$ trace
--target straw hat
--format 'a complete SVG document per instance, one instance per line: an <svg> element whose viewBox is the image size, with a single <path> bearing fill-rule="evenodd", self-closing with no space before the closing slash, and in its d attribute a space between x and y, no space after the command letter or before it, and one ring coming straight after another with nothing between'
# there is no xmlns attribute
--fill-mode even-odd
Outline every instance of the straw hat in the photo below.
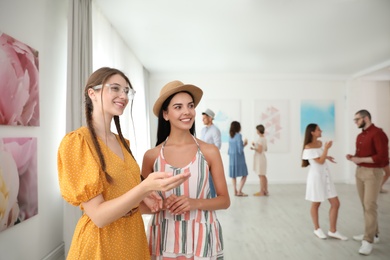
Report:
<svg viewBox="0 0 390 260"><path fill-rule="evenodd" d="M197 106L200 101L203 94L203 91L198 87L194 85L181 83L183 82L176 80L168 83L161 89L160 94L153 107L153 112L158 118L159 112L160 110L162 105L167 98L173 94L180 92L186 91L192 94L192 95L194 99L194 103L195 107Z"/></svg>

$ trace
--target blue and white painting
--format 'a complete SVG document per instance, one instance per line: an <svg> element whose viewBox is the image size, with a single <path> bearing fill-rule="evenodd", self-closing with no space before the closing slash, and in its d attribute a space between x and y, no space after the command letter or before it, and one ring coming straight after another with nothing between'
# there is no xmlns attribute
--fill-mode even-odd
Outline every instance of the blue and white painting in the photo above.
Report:
<svg viewBox="0 0 390 260"><path fill-rule="evenodd" d="M335 102L331 100L302 100L301 103L300 112L301 118L301 122L300 127L301 137L304 138L305 130L307 125L311 123L315 123L319 125L322 131L322 135L323 139L334 140L335 136Z"/></svg>

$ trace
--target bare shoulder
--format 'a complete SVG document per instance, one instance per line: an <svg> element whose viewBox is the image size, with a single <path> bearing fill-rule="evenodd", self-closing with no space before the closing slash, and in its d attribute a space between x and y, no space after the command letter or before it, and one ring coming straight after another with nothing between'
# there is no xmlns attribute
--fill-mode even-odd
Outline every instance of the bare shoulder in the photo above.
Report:
<svg viewBox="0 0 390 260"><path fill-rule="evenodd" d="M219 154L219 150L218 147L213 144L210 144L203 141L199 139L197 139L197 141L199 145L199 147L204 156L208 157L212 156L217 153Z"/></svg>
<svg viewBox="0 0 390 260"><path fill-rule="evenodd" d="M309 143L305 145L305 149L312 149L321 148L322 146L322 142L317 140L316 142Z"/></svg>

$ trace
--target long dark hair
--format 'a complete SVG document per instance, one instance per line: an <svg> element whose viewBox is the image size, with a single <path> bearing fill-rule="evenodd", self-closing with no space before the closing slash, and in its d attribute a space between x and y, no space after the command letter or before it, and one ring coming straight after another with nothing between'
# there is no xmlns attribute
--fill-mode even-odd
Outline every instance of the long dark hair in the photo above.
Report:
<svg viewBox="0 0 390 260"><path fill-rule="evenodd" d="M313 141L313 137L311 133L315 131L318 126L318 125L314 123L311 123L307 125L305 132L305 134L303 146L303 151L305 148L305 146ZM310 165L309 161L307 160L302 159L302 163L301 166L304 167L308 167L306 166Z"/></svg>
<svg viewBox="0 0 390 260"><path fill-rule="evenodd" d="M85 100L85 114L87 126L91 135L94 146L97 152L102 169L105 174L106 180L110 183L112 182L112 178L109 174L106 169L106 163L99 144L93 122L92 114L94 107L91 99L88 94L89 89L101 84L103 85L101 92L105 88L104 84L108 81L110 77L117 74L123 77L126 81L130 88L134 89L133 88L128 78L122 71L112 68L106 67L102 67L91 74L86 84L84 92ZM134 158L129 146L125 140L122 133L120 123L119 116L115 115L114 118L115 125L121 142L129 153Z"/></svg>
<svg viewBox="0 0 390 260"><path fill-rule="evenodd" d="M169 103L176 94L181 93L186 93L190 95L193 101L194 101L194 97L193 96L190 92L186 91L182 91L173 94L168 97L163 103L160 109L158 118L157 139L156 146L157 146L166 140L166 139L169 135L171 130L170 122L165 120L163 116L163 111L167 111ZM195 136L195 120L192 126L189 130L191 134Z"/></svg>
<svg viewBox="0 0 390 260"><path fill-rule="evenodd" d="M236 135L235 134L240 132L241 130L241 126L239 122L238 121L234 121L232 122L231 123L231 124L229 132L231 138L232 138Z"/></svg>

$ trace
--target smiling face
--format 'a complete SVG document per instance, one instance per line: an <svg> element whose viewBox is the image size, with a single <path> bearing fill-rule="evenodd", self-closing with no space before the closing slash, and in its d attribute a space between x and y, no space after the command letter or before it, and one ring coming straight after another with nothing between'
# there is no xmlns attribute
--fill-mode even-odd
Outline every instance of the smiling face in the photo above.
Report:
<svg viewBox="0 0 390 260"><path fill-rule="evenodd" d="M184 129L189 130L192 126L194 122L196 114L193 99L188 93L182 92L175 95L171 100L167 108L167 111L164 111L163 114L164 119L170 122L172 128Z"/></svg>
<svg viewBox="0 0 390 260"><path fill-rule="evenodd" d="M94 111L101 112L101 107L103 110L105 115L110 116L114 116L123 114L123 112L127 105L129 101L128 95L123 90L129 87L126 81L123 77L118 74L115 74L106 81L101 89L95 89L97 90L90 89L90 96L93 101L94 107L95 107Z"/></svg>

